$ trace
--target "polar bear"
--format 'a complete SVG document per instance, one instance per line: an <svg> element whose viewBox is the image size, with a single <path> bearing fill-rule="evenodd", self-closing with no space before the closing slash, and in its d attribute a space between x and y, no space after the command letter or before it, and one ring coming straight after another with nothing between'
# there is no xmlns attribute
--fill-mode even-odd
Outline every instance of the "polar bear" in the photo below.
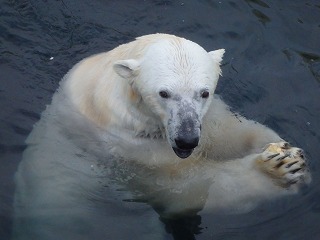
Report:
<svg viewBox="0 0 320 240"><path fill-rule="evenodd" d="M224 53L223 49L208 52L196 43L176 36L164 34L153 34L138 38L134 41L120 46L110 51L92 56L78 63L67 73L49 105L27 140L28 145L16 174L15 211L13 237L17 239L127 239L122 233L127 231L131 233L137 230L141 220L152 229L145 235L146 239L161 239L162 233L151 235L155 228L153 224L158 221L157 214L164 218L221 210L240 212L247 211L262 201L297 192L303 185L312 181L302 150L292 146L267 127L233 113L225 103L214 93L221 72L220 65ZM131 213L149 206L154 209L147 220L138 214L124 214L129 224L115 224L125 209L130 209ZM134 201L146 203L134 205ZM119 192L118 187L126 190Z"/></svg>

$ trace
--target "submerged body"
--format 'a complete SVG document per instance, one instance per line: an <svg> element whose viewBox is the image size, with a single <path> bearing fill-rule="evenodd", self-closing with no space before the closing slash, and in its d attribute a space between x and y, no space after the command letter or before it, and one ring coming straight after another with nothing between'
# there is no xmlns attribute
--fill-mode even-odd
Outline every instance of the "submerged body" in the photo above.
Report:
<svg viewBox="0 0 320 240"><path fill-rule="evenodd" d="M250 209L263 200L297 192L300 186L310 181L310 176L300 149L289 146L273 131L262 125L233 114L228 107L214 92L220 72L220 65L224 50L217 50L209 53L193 42L170 35L158 34L145 36L106 53L95 55L80 62L65 76L59 89L27 140L28 145L16 176L14 238L19 239L71 239L104 238L123 239L121 226L117 229L114 218L115 209L120 212L129 207L120 200L129 199L147 202L163 217L168 218L179 215L218 210L243 211ZM163 234L157 223L157 214L150 214L146 227L145 239L161 239ZM126 216L134 230L135 219L146 219L143 215ZM125 187L129 192L116 192L117 187ZM138 204L142 212L147 206ZM87 231L80 231L84 225Z"/></svg>

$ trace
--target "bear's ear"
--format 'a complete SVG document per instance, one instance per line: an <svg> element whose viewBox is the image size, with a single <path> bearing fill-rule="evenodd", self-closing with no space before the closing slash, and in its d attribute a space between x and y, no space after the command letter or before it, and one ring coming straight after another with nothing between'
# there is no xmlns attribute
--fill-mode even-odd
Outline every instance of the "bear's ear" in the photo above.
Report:
<svg viewBox="0 0 320 240"><path fill-rule="evenodd" d="M113 66L114 70L122 77L128 79L132 78L132 77L136 76L137 72L139 68L140 64L137 60L131 59L127 59L129 60L124 60L116 61Z"/></svg>
<svg viewBox="0 0 320 240"><path fill-rule="evenodd" d="M221 64L222 58L225 52L225 49L221 49L217 50L209 52L209 54L214 61L219 65Z"/></svg>

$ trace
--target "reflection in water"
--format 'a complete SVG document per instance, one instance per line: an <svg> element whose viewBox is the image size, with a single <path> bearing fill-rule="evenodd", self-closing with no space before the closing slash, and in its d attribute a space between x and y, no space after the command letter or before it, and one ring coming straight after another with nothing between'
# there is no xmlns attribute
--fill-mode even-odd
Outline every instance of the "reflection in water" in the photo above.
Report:
<svg viewBox="0 0 320 240"><path fill-rule="evenodd" d="M256 9L255 9L251 11L253 12L252 13L259 19L259 21L265 25L267 23L271 21L269 17L264 14L260 11Z"/></svg>

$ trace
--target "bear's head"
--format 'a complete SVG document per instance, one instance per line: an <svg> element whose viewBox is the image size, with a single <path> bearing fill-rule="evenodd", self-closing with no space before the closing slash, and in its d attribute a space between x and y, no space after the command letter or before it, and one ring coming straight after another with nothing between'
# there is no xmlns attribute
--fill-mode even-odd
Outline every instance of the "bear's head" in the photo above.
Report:
<svg viewBox="0 0 320 240"><path fill-rule="evenodd" d="M181 38L174 38L170 39L163 39L151 44L145 50L140 59L130 59L118 61L114 64L114 68L117 73L124 78L126 78L133 89L141 97L141 101L151 112L149 114L161 120L166 133L166 137L170 145L178 157L183 158L190 156L194 149L198 145L201 133L201 126L202 120L207 111L212 99L217 83L220 73L221 75L220 64L224 53L224 49L208 52L197 44L188 40Z"/></svg>

